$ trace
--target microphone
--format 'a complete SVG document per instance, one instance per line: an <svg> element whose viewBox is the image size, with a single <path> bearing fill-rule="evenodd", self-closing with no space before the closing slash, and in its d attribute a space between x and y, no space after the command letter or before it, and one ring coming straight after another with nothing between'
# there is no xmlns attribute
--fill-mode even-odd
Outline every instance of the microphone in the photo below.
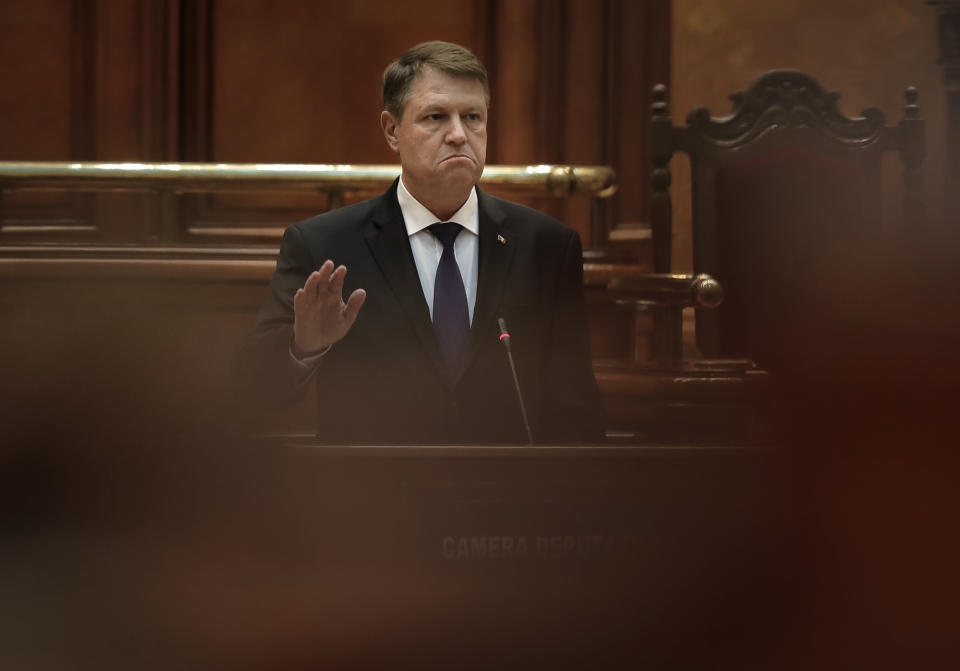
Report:
<svg viewBox="0 0 960 671"><path fill-rule="evenodd" d="M504 318L498 318L497 321L500 332L499 340L503 343L510 366L522 416L529 444L533 444L533 438L527 415L523 398L515 366L510 343L511 337L507 329Z"/></svg>

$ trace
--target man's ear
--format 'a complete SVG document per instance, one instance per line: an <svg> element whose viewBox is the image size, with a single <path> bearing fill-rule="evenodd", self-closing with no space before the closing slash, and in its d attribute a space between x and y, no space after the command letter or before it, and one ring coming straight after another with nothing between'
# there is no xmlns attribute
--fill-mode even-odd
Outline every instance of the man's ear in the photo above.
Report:
<svg viewBox="0 0 960 671"><path fill-rule="evenodd" d="M382 129L387 143L394 152L399 153L398 145L399 144L396 132L397 130L398 122L394 116L389 112L385 110L381 114L380 120Z"/></svg>

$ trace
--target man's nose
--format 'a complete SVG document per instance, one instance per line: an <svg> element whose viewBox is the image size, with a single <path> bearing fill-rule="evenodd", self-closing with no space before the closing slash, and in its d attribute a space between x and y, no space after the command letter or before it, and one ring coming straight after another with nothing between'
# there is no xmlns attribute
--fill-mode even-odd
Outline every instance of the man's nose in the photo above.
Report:
<svg viewBox="0 0 960 671"><path fill-rule="evenodd" d="M462 119L457 115L451 115L451 121L445 138L448 143L457 144L463 144L466 140L466 134Z"/></svg>

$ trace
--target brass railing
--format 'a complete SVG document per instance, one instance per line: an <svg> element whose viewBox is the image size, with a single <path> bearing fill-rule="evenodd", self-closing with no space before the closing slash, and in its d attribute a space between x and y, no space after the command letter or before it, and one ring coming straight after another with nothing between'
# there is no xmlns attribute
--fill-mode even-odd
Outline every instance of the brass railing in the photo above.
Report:
<svg viewBox="0 0 960 671"><path fill-rule="evenodd" d="M297 189L334 193L383 189L400 174L400 165L257 164L92 162L0 162L0 189L140 190L167 191L178 193L203 192L290 190ZM508 190L565 196L583 192L598 198L610 197L617 189L614 169L603 166L531 165L487 165L480 183Z"/></svg>
<svg viewBox="0 0 960 671"><path fill-rule="evenodd" d="M385 189L400 173L400 165L301 164L153 163L126 162L0 162L0 197L4 190L138 191L157 193L162 241L179 241L183 232L208 236L259 236L278 237L282 229L251 229L244 227L210 227L194 228L181 221L176 204L178 195L193 193L309 191L326 195L326 208L332 209L342 206L347 199L371 195ZM487 165L481 179L481 184L509 194L540 195L563 197L581 194L591 197L590 246L601 246L606 238L607 228L602 201L617 192L616 175L612 168L603 166L537 165ZM30 232L30 226L3 226L6 231ZM70 233L77 227L52 226L47 229Z"/></svg>

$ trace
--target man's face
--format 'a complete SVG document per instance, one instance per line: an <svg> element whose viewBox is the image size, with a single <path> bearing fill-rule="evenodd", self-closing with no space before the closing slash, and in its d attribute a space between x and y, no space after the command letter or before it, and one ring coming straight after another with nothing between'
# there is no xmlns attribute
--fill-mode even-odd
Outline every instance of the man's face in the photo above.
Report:
<svg viewBox="0 0 960 671"><path fill-rule="evenodd" d="M467 193L480 179L486 158L487 124L487 108L482 84L473 78L455 77L427 67L414 79L410 98L403 110L401 119L397 120L388 112L382 112L381 122L389 145L399 155L406 188L422 202L437 193Z"/></svg>

